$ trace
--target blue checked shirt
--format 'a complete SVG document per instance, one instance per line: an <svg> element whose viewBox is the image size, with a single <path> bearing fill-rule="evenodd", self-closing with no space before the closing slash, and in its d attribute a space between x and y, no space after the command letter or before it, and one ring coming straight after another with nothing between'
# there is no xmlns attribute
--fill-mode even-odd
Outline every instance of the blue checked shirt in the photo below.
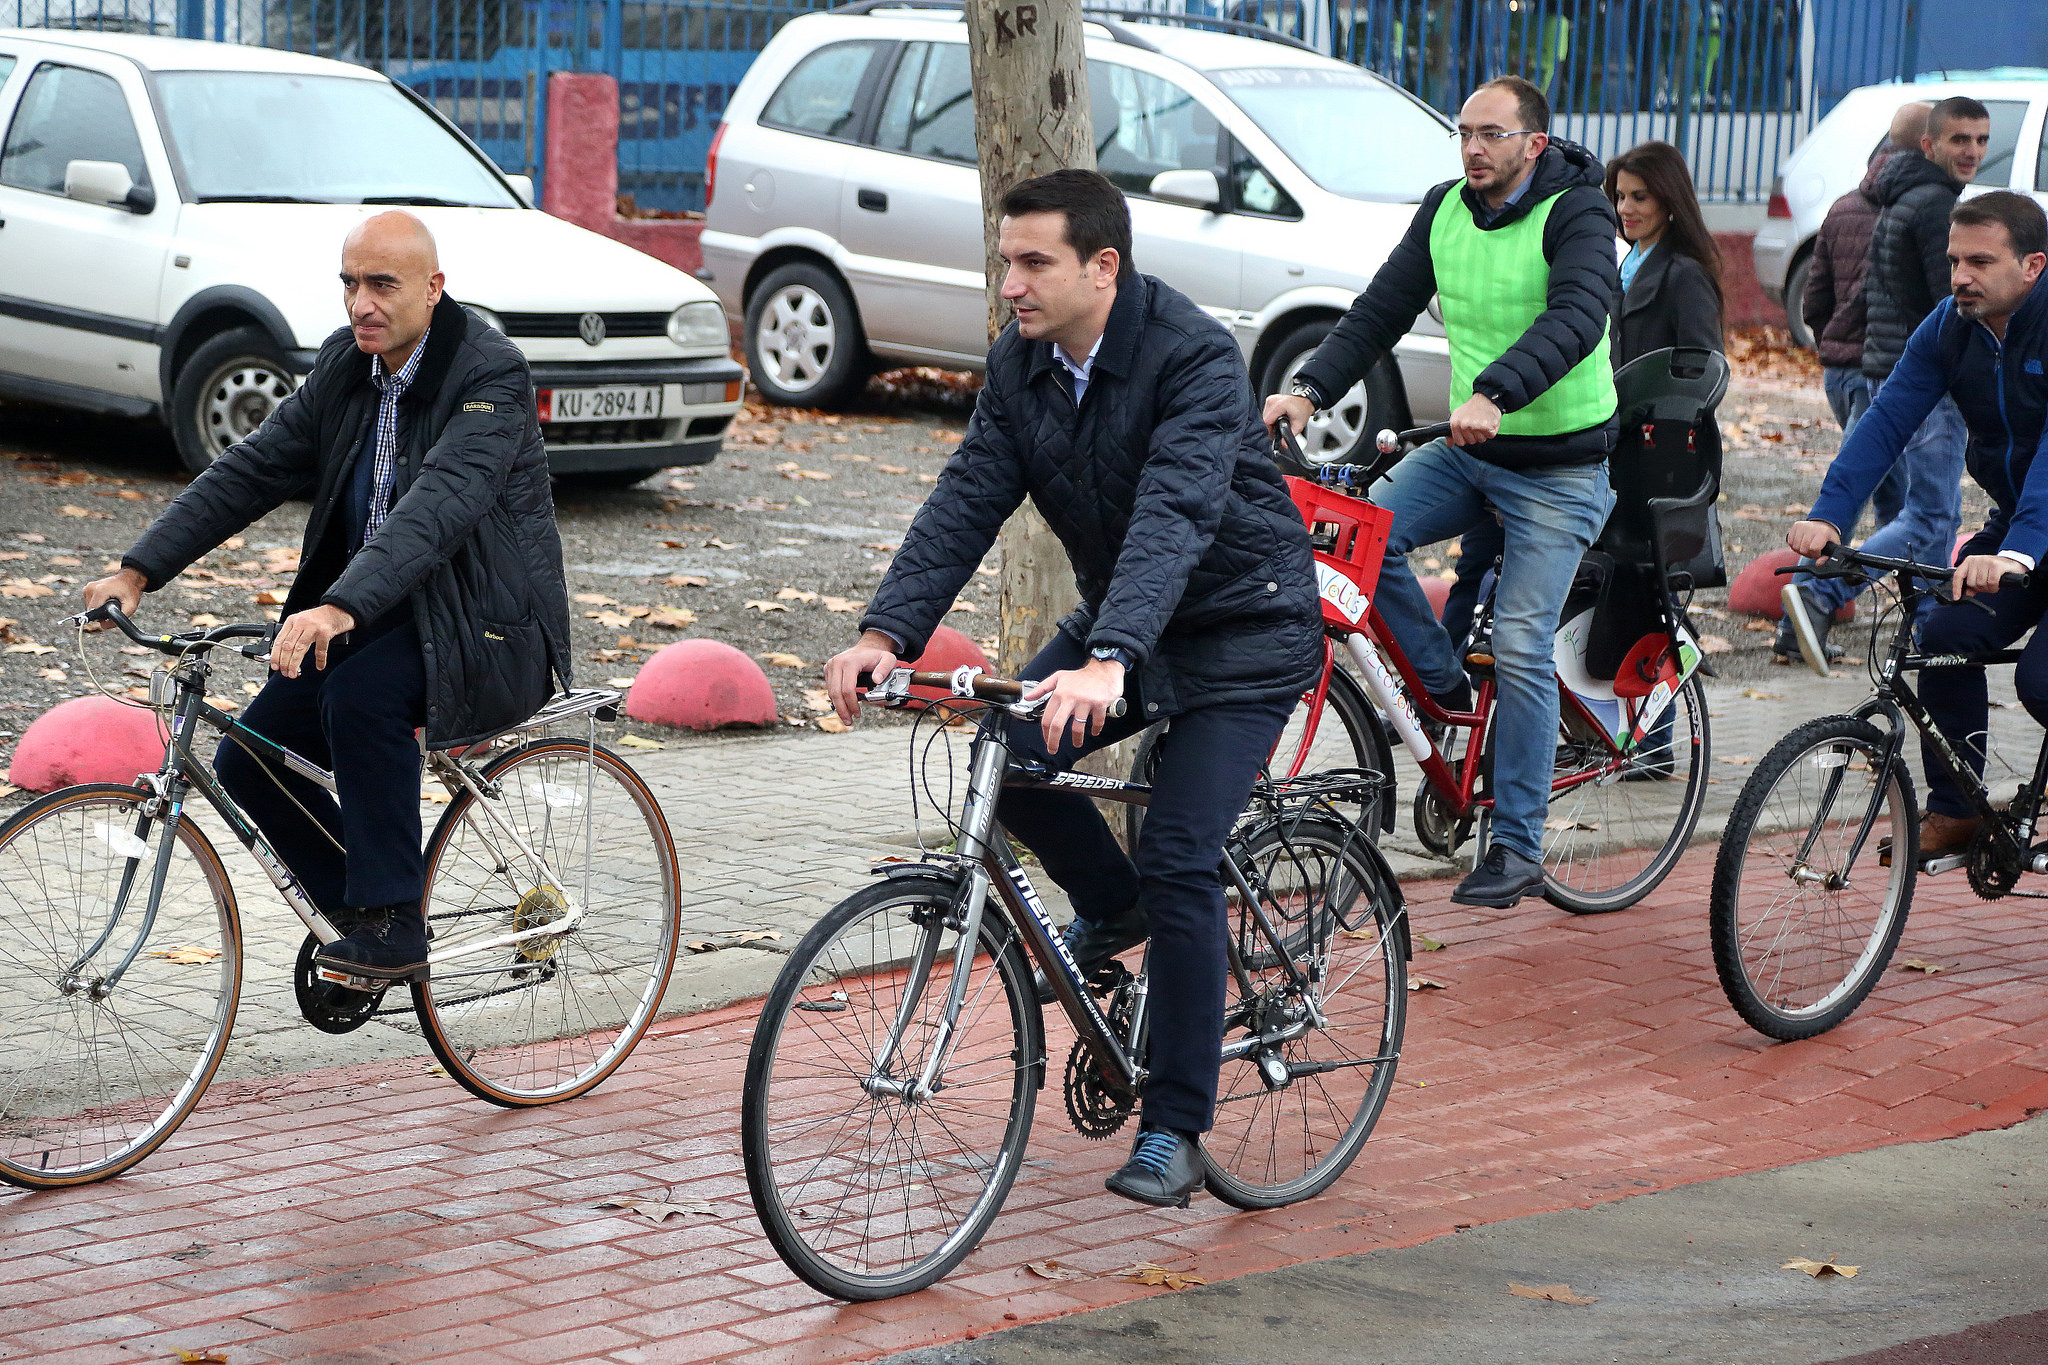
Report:
<svg viewBox="0 0 2048 1365"><path fill-rule="evenodd" d="M389 374L382 356L371 356L371 380L381 393L377 418L372 488L364 524L363 543L367 544L374 538L388 514L394 484L399 402L418 370L427 345L430 329L420 339L412 354L396 375Z"/></svg>

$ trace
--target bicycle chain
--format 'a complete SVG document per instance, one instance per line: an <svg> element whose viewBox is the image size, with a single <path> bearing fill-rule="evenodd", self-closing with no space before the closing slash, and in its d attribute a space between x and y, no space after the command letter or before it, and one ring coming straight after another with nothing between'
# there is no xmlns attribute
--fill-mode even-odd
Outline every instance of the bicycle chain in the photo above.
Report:
<svg viewBox="0 0 2048 1365"><path fill-rule="evenodd" d="M1125 1126L1136 1107L1137 1095L1127 1093L1114 1084L1085 1042L1077 1038L1071 1049L1065 1067L1063 1090L1069 1119L1077 1134L1097 1142L1113 1136ZM1112 990L1105 1014L1114 1033L1128 1044L1128 1034L1135 1005L1135 978L1119 964L1119 979Z"/></svg>

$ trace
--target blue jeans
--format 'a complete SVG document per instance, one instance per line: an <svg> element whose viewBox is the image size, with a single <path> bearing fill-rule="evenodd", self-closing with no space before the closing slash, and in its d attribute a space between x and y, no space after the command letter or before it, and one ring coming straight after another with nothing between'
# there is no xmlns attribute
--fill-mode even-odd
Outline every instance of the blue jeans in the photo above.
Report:
<svg viewBox="0 0 2048 1365"><path fill-rule="evenodd" d="M1909 496L1897 517L1881 525L1861 548L1871 554L1928 563L1951 564L1961 515L1961 485L1965 470L1966 425L1952 398L1945 395L1907 444L1893 472L1904 469L1909 480ZM1807 589L1825 611L1832 613L1864 590L1841 578L1806 582ZM1931 598L1923 600L1921 622L1934 604ZM1853 528L1841 528L1846 537Z"/></svg>
<svg viewBox="0 0 2048 1365"><path fill-rule="evenodd" d="M1453 644L1432 611L1405 558L1414 548L1465 533L1481 520L1484 502L1499 510L1504 523L1503 563L1496 588L1494 638L1498 692L1494 725L1494 809L1492 837L1532 859L1540 859L1542 827L1549 800L1559 728L1559 696L1554 667L1554 640L1561 610L1582 557L1604 524L1614 503L1605 465L1560 466L1528 471L1503 470L1437 440L1408 455L1370 495L1395 516L1379 582L1378 609L1425 687L1434 694L1455 690L1465 676Z"/></svg>
<svg viewBox="0 0 2048 1365"><path fill-rule="evenodd" d="M1858 365L1826 367L1823 372L1824 392L1831 409L1841 427L1845 441L1870 405L1873 394L1871 382ZM1901 461L1895 463L1872 495L1871 502L1877 525L1883 526L1897 519L1905 504L1909 483L1906 465Z"/></svg>

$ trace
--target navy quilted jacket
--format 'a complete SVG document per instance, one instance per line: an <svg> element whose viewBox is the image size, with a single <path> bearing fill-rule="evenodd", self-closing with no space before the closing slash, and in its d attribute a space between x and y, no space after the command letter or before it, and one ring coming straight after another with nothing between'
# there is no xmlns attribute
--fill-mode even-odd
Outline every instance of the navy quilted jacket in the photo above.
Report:
<svg viewBox="0 0 2048 1365"><path fill-rule="evenodd" d="M299 570L282 611L287 616L323 603L339 605L360 622L371 622L404 600L412 603L427 676L427 740L435 748L472 742L524 720L570 679L567 597L547 467L526 361L515 345L445 296L436 307L420 368L402 398L392 507L377 538L350 556L343 509L356 459L374 459L374 422L379 396L369 377L369 362L345 325L326 339L311 375L248 439L228 449L182 492L123 557L157 591L193 561L291 497L312 499Z"/></svg>
<svg viewBox="0 0 2048 1365"><path fill-rule="evenodd" d="M1028 494L1067 550L1082 601L1059 627L1092 647L1121 647L1136 657L1135 680L1148 719L1211 704L1283 696L1309 687L1322 662L1320 612L1308 535L1274 464L1239 349L1221 326L1181 294L1153 277L1134 274L1122 282L1079 409L1050 343L1025 341L1013 322L990 348L986 381L962 442L913 522L862 623L897 636L915 657L1014 511Z"/></svg>

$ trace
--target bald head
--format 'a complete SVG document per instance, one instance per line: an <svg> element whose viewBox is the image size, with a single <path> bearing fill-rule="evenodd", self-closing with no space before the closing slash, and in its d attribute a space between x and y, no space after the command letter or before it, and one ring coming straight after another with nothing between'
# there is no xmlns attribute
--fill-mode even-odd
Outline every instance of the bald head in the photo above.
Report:
<svg viewBox="0 0 2048 1365"><path fill-rule="evenodd" d="M343 243L341 271L345 302L358 350L381 357L393 373L406 363L427 330L444 287L435 240L425 224L413 214L394 210L376 213L353 228Z"/></svg>
<svg viewBox="0 0 2048 1365"><path fill-rule="evenodd" d="M1919 149L1927 128L1928 117L1934 105L1929 101L1913 101L1902 105L1895 114L1890 128L1889 141L1893 148L1902 151Z"/></svg>

